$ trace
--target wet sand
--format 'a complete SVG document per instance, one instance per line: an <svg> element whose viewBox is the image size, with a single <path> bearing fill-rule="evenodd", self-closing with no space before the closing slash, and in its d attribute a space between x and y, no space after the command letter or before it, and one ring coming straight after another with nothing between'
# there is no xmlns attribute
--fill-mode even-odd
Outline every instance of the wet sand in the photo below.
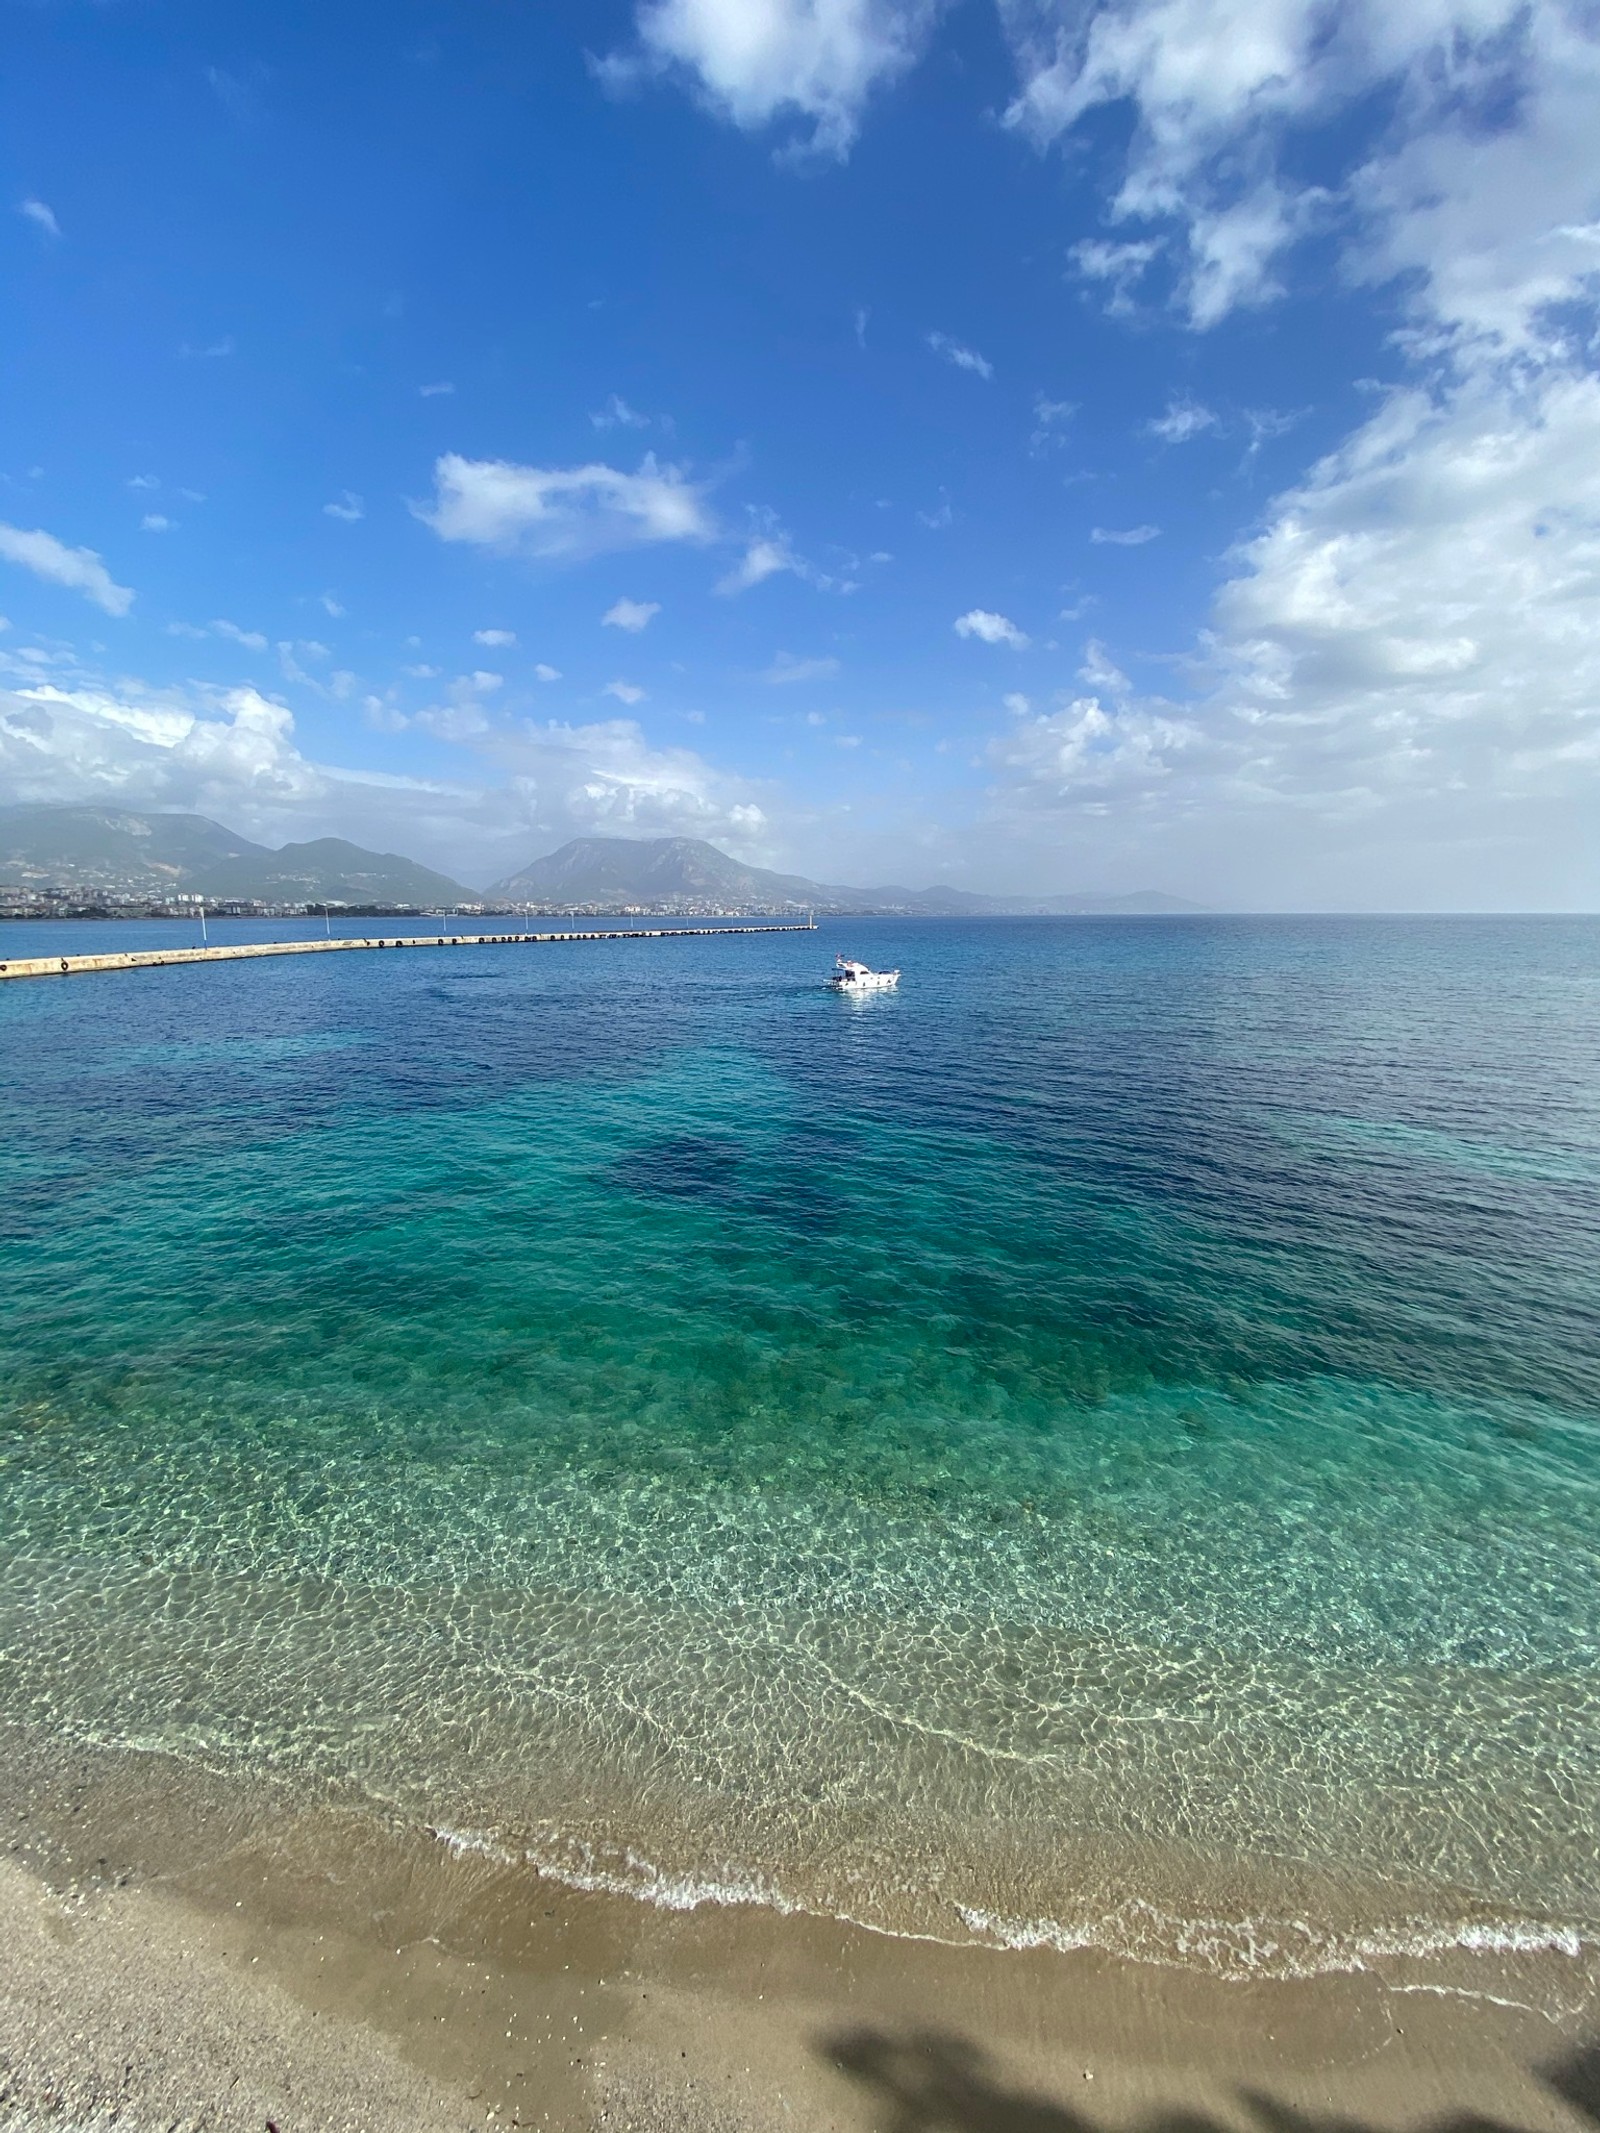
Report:
<svg viewBox="0 0 1600 2133"><path fill-rule="evenodd" d="M1573 2008L1561 2019L1483 1999L1396 1990L1367 1975L1243 1984L1091 1954L956 1949L746 1908L665 1912L623 1897L576 1892L521 1869L453 1855L444 1845L357 1807L238 1787L161 1758L68 1747L0 1728L0 2115L16 2126L406 2130L499 2126L952 2133L1358 2133L1361 2128L1486 2133L1600 2126L1600 2013Z"/></svg>

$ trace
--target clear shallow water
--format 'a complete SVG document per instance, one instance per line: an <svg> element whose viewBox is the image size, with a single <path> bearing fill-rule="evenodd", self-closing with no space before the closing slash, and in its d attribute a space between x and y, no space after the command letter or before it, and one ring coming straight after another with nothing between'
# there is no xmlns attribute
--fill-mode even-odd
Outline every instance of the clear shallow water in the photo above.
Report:
<svg viewBox="0 0 1600 2133"><path fill-rule="evenodd" d="M1600 1927L1600 1089L1600 923L1556 920L863 924L798 935L211 966L0 988L7 1131L0 1159L0 1697L14 1716L361 1797L466 1843L670 1903L743 1895L942 1936L1094 1943L1234 1970L1461 1961L1480 1948L1582 1947ZM851 1003L818 986L836 945L906 967L903 993ZM1 929L0 954L145 943L123 926Z"/></svg>

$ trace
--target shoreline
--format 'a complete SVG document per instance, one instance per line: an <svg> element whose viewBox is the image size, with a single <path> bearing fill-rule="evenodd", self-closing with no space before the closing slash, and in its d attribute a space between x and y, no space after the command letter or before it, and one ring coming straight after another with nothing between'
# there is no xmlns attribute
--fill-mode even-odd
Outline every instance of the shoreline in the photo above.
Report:
<svg viewBox="0 0 1600 2133"><path fill-rule="evenodd" d="M1235 1982L1084 1950L957 1948L739 1904L669 1911L626 1895L576 1890L532 1869L450 1853L441 1841L360 1808L299 1800L287 1786L248 1786L153 1755L79 1747L5 1728L0 1795L10 1863L0 1862L0 2100L14 2123L216 2126L369 2127L380 2133L492 2125L617 2126L741 2133L805 2126L851 2133L1110 2133L1135 2121L1220 2133L1449 2124L1532 2133L1600 2124L1600 2020L1594 2006L1563 2018L1359 1974Z"/></svg>

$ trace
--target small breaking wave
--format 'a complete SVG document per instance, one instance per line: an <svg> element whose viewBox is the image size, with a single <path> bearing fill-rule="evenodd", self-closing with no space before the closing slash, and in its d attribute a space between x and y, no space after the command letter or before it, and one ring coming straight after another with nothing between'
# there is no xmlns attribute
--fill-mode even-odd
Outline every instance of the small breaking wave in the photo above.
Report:
<svg viewBox="0 0 1600 2133"><path fill-rule="evenodd" d="M1003 1952L1088 1952L1171 1968L1199 1970L1220 1981L1307 1980L1326 1975L1370 1973L1391 1989L1486 1999L1547 2014L1551 2008L1486 1990L1466 1980L1417 1980L1406 1966L1446 1964L1451 1957L1515 1963L1553 1958L1584 1965L1600 1955L1600 1935L1571 1923L1499 1917L1440 1922L1413 1915L1366 1928L1344 1930L1295 1917L1183 1917L1140 1898L1078 1920L1012 1916L960 1901L949 1906L961 1930L946 1932L894 1922L794 1895L769 1874L726 1866L710 1873L667 1869L627 1845L612 1850L556 1832L515 1845L491 1832L430 1823L427 1834L457 1858L479 1858L503 1867L524 1869L576 1891L625 1897L671 1913L746 1906L788 1916L824 1919L894 1939Z"/></svg>

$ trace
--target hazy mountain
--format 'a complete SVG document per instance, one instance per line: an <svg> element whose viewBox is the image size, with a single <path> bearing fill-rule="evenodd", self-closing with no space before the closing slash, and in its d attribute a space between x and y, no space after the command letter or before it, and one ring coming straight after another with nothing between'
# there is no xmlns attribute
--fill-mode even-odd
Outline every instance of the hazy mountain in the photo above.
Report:
<svg viewBox="0 0 1600 2133"><path fill-rule="evenodd" d="M372 852L341 839L326 838L270 849L199 815L91 807L12 806L0 809L0 883L81 893L110 892L155 898L178 891L210 897L283 903L451 906L480 899L462 885L401 855ZM957 888L848 887L744 865L702 839L576 838L485 891L490 900L548 906L705 906L941 916L1179 912L1198 908L1152 890L1125 896L990 897Z"/></svg>
<svg viewBox="0 0 1600 2133"><path fill-rule="evenodd" d="M184 886L213 896L277 902L330 902L354 904L454 905L474 895L454 880L399 855L374 853L339 838L326 838L287 845L274 852L258 848L236 859L208 866Z"/></svg>
<svg viewBox="0 0 1600 2133"><path fill-rule="evenodd" d="M206 869L253 857L271 858L267 849L205 818L188 814L141 813L89 806L12 806L0 808L0 881L79 890L112 889L157 895L187 886L190 877Z"/></svg>
<svg viewBox="0 0 1600 2133"><path fill-rule="evenodd" d="M475 898L460 884L398 855L373 853L340 839L323 839L272 850L201 816L90 807L14 806L0 809L0 882L79 893L108 892L156 897L175 892L265 901L448 905Z"/></svg>
<svg viewBox="0 0 1600 2133"><path fill-rule="evenodd" d="M687 900L815 904L853 892L833 890L804 878L743 865L705 841L685 838L653 839L579 838L494 885L487 893L491 898L519 902L586 903L610 900L633 903Z"/></svg>
<svg viewBox="0 0 1600 2133"><path fill-rule="evenodd" d="M692 903L808 908L825 913L904 912L930 916L1181 912L1199 908L1152 890L1125 896L1059 896L1033 899L992 897L953 888L915 890L893 885L862 890L741 864L705 841L685 838L653 839L579 838L499 882L486 893L491 899L530 904L577 905Z"/></svg>

